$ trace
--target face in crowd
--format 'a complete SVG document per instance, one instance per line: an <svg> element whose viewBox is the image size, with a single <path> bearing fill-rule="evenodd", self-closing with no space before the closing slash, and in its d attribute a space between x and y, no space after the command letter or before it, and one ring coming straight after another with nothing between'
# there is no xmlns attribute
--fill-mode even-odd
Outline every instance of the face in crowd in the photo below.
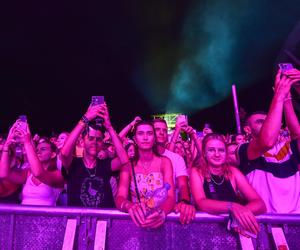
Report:
<svg viewBox="0 0 300 250"><path fill-rule="evenodd" d="M264 114L253 114L247 119L247 123L244 127L245 132L252 135L255 138L259 137L258 136L264 121L265 121L266 117L266 115Z"/></svg>
<svg viewBox="0 0 300 250"><path fill-rule="evenodd" d="M226 160L226 148L225 143L221 138L217 138L220 136L211 136L206 139L203 143L203 148L204 158L209 166L212 167L220 167L225 164Z"/></svg>
<svg viewBox="0 0 300 250"><path fill-rule="evenodd" d="M133 159L135 155L135 150L134 143L133 145L132 143L128 145L127 150L128 157L131 159Z"/></svg>
<svg viewBox="0 0 300 250"><path fill-rule="evenodd" d="M239 134L237 135L236 136L235 141L237 144L241 144L245 142L245 138L244 135L240 134Z"/></svg>
<svg viewBox="0 0 300 250"><path fill-rule="evenodd" d="M63 147L65 142L68 137L68 133L64 132L60 134L57 139L55 145L56 143L56 146L59 150Z"/></svg>
<svg viewBox="0 0 300 250"><path fill-rule="evenodd" d="M186 155L186 150L184 146L181 142L176 142L174 152L178 154L182 157L184 158Z"/></svg>
<svg viewBox="0 0 300 250"><path fill-rule="evenodd" d="M238 145L234 143L230 143L232 144L227 145L227 161L229 165L234 166L238 166L238 163L236 153Z"/></svg>
<svg viewBox="0 0 300 250"><path fill-rule="evenodd" d="M150 124L145 124L142 123L137 125L136 130L134 136L135 141L138 148L138 149L143 150L148 150L153 148L155 141L155 134L153 126Z"/></svg>
<svg viewBox="0 0 300 250"><path fill-rule="evenodd" d="M162 121L156 121L154 122L154 126L156 137L156 142L161 145L165 146L168 141L168 128L166 123Z"/></svg>
<svg viewBox="0 0 300 250"><path fill-rule="evenodd" d="M86 133L83 137L83 144L84 152L89 155L97 157L98 153L102 148L103 150L103 134L102 132L98 130L94 130L93 128L89 127L88 133Z"/></svg>
<svg viewBox="0 0 300 250"><path fill-rule="evenodd" d="M54 159L55 159L56 155L56 149L55 145L51 143L44 140L45 141L39 142L36 148L36 153L39 160L43 163L48 162Z"/></svg>

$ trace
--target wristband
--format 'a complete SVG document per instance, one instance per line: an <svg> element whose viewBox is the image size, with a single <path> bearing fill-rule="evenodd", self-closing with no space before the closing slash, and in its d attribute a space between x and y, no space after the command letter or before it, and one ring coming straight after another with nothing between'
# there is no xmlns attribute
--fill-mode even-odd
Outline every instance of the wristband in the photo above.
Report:
<svg viewBox="0 0 300 250"><path fill-rule="evenodd" d="M81 119L82 122L87 125L89 124L89 120L88 119L84 114Z"/></svg>
<svg viewBox="0 0 300 250"><path fill-rule="evenodd" d="M182 202L188 205L190 205L190 201L185 199L181 199L180 202Z"/></svg>

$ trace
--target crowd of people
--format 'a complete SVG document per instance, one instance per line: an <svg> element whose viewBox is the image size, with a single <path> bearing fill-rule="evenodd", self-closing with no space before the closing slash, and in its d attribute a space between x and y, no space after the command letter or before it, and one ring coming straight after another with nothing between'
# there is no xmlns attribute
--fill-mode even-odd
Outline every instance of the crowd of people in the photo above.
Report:
<svg viewBox="0 0 300 250"><path fill-rule="evenodd" d="M233 228L238 233L250 232L256 236L259 231L259 226L254 215L265 213L300 213L300 186L299 163L300 129L299 122L293 108L290 92L292 84L300 80L300 71L293 69L284 72L279 70L276 77L274 87L274 95L268 112L257 111L248 115L243 122L243 133L230 136L215 133L207 123L202 131L197 131L189 125L184 115L178 115L175 130L170 130L165 120L161 119L146 121L137 117L121 131L117 133L111 124L107 104L91 105L70 133L64 131L58 136L49 138L31 134L30 126L25 119L18 119L11 127L7 136L0 137L0 203L30 205L87 207L100 208L116 208L130 215L133 221L138 227L157 228L165 222L166 215L172 212L179 213L179 219L182 224L188 224L194 220L196 210L214 214L230 213L231 217L238 222ZM150 206L154 194L167 185L166 195L156 207ZM284 115L286 127L281 127Z"/></svg>

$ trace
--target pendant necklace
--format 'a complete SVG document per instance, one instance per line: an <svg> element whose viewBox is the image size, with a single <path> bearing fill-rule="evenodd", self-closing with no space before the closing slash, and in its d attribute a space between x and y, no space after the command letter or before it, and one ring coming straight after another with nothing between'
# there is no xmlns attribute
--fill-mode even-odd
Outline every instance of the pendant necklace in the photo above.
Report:
<svg viewBox="0 0 300 250"><path fill-rule="evenodd" d="M83 160L85 167L85 168L87 171L90 177L95 177L96 175L96 169L97 171L96 165L94 168L90 168L90 167L95 165L96 161L97 160L93 161L93 162L89 167L85 160ZM91 170L94 169L94 173L91 173L90 170Z"/></svg>

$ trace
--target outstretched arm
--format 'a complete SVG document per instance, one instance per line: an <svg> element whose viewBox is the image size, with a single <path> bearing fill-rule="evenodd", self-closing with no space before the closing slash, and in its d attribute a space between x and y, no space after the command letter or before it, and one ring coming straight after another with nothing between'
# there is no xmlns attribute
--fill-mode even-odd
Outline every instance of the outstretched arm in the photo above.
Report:
<svg viewBox="0 0 300 250"><path fill-rule="evenodd" d="M30 166L32 174L40 181L43 183L53 187L57 187L62 188L64 184L64 180L59 170L49 171L45 169L44 168L37 155L33 144L31 138L30 130L28 125L27 124L27 129L26 131L22 130L19 131L20 137L24 144L24 148L27 156L28 162Z"/></svg>
<svg viewBox="0 0 300 250"><path fill-rule="evenodd" d="M115 147L115 149L117 154L117 158L113 159L111 165L112 170L114 171L118 170L125 164L129 162L128 156L126 152L118 135L111 124L108 109L106 103L102 104L100 107L99 117L103 118L104 122L104 126L108 132Z"/></svg>
<svg viewBox="0 0 300 250"><path fill-rule="evenodd" d="M258 137L250 141L247 153L249 160L256 159L264 153L273 147L277 141L279 133L281 126L282 119L283 105L285 99L289 93L292 82L285 77L281 77L281 70L279 70L276 76L274 91L274 97L273 97L269 111L259 133Z"/></svg>
<svg viewBox="0 0 300 250"><path fill-rule="evenodd" d="M137 122L141 121L141 119L138 115L137 117L135 117L133 121L130 123L124 128L122 130L119 134L120 139L123 141L131 130L133 129Z"/></svg>
<svg viewBox="0 0 300 250"><path fill-rule="evenodd" d="M171 139L170 143L168 147L168 151L169 150L173 152L174 152L175 148L175 145L177 141L182 128L184 128L188 125L184 115L179 115L178 117L177 115L175 129Z"/></svg>
<svg viewBox="0 0 300 250"><path fill-rule="evenodd" d="M90 106L87 111L83 117L77 124L68 137L62 149L60 154L62 162L63 165L66 169L70 167L73 157L73 153L76 146L76 143L80 135L86 127L89 121L91 121L96 118L99 114L101 109L101 105L97 105L93 106Z"/></svg>
<svg viewBox="0 0 300 250"><path fill-rule="evenodd" d="M292 140L300 138L300 127L299 122L294 110L292 102L291 94L289 93L288 97L285 99L284 104L285 121L290 133L291 137ZM300 71L296 69L292 69L292 70L287 71L283 77L287 78L294 83L300 81Z"/></svg>
<svg viewBox="0 0 300 250"><path fill-rule="evenodd" d="M23 184L26 182L27 174L27 170L23 170L17 171L11 169L11 165L13 157L12 153L14 149L13 145L16 143L14 139L15 135L17 126L17 121L12 127L9 132L6 142L3 147L1 159L0 164L0 178L7 179L12 182L18 184Z"/></svg>

